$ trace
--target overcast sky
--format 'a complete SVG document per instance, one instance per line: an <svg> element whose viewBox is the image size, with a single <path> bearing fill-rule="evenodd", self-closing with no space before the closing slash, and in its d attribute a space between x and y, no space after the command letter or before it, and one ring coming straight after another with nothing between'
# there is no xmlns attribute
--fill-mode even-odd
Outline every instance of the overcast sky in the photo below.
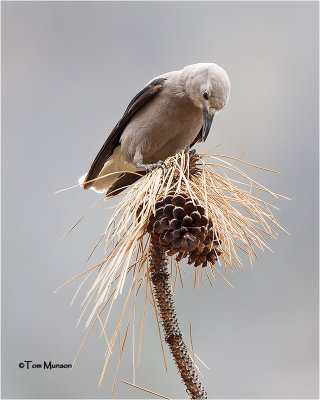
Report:
<svg viewBox="0 0 320 400"><path fill-rule="evenodd" d="M247 168L246 172L274 191L290 197L291 201L266 198L280 208L275 214L290 235L280 233L278 240L270 242L275 253L258 251L259 261L251 267L248 259L243 256L244 269L228 275L235 291L217 277L213 289L207 284L194 292L190 266L184 289L178 288L175 297L181 327L188 344L190 322L195 350L211 369L202 368L203 383L211 398L314 398L318 396L318 41L318 4L314 2L62 2L2 2L2 286L2 398L150 398L147 394L122 384L120 380L132 381L131 346L127 347L121 366L115 393L111 393L117 357L113 358L100 390L97 385L104 360L105 343L95 330L71 372L19 369L19 361L71 363L84 337L84 325L74 328L81 311L79 302L68 308L77 284L71 285L55 296L52 292L61 284L103 258L103 247L98 248L92 261L86 264L86 258L108 222L114 200L100 205L63 241L58 240L99 196L93 192L83 192L79 188L54 196L56 190L76 184L78 177L87 171L98 150L132 98L153 76L198 62L216 62L226 70L231 80L231 97L228 105L215 119L207 143L196 146L200 152L220 144L217 152L237 157L246 151L246 161L279 171L278 175ZM136 384L172 398L184 398L186 393L167 350L168 374L164 369L155 319L149 307L146 318L141 365L136 374Z"/></svg>

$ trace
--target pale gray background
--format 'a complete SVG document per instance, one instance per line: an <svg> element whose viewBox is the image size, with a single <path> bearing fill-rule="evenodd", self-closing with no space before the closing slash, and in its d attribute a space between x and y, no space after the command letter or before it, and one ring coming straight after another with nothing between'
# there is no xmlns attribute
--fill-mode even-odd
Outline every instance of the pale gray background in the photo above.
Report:
<svg viewBox="0 0 320 400"><path fill-rule="evenodd" d="M3 255L2 278L2 396L6 398L149 398L149 395L119 383L113 396L111 390L117 356L113 359L102 387L98 389L97 384L104 359L104 342L94 331L73 371L19 370L18 363L22 360L72 362L84 334L83 327L73 329L80 312L78 301L70 310L68 306L77 284L53 296L55 288L87 267L85 259L110 217L110 211L106 209L112 202L102 204L63 242L58 239L98 196L94 193L77 189L54 196L56 190L76 183L78 177L86 171L100 147L132 97L154 76L196 62L217 62L228 71L232 86L231 101L216 119L207 143L197 147L200 152L221 143L220 153L237 156L247 151L246 160L282 172L278 175L245 169L273 190L289 196L293 201L274 201L282 210L275 214L291 235L282 234L272 245L275 252L258 252L260 259L251 270L248 259L244 258L245 269L229 277L235 291L218 278L213 289L208 285L194 293L192 274L185 280L186 290L178 289L175 295L181 326L189 343L189 322L193 327L193 340L196 351L211 368L204 372L203 382L211 396L217 398L310 398L318 396L318 65L318 5L314 2L258 3L252 2L162 3L54 2L33 3L5 2L2 6L2 85ZM154 317L149 309L146 322L142 362L135 383L173 398L186 397L185 391L168 353L169 374L164 370ZM119 379L132 380L131 349L128 345L119 373ZM99 261L104 253L100 247L93 261Z"/></svg>

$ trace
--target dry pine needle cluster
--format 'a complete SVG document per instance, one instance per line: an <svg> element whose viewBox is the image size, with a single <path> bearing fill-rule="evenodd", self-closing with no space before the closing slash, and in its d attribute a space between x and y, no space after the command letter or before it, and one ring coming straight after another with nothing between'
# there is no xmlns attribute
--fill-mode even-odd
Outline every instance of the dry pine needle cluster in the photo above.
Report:
<svg viewBox="0 0 320 400"><path fill-rule="evenodd" d="M149 265L150 242L156 240L171 259L171 287L173 291L178 275L183 285L180 262L185 258L194 272L194 284L202 282L205 274L211 284L217 273L227 281L228 268L234 273L236 267L242 267L241 254L246 255L250 261L257 257L255 248L270 249L267 239L277 237L277 229L283 229L277 222L270 209L274 206L262 199L262 194L268 194L275 198L284 197L272 192L245 174L237 165L242 164L266 170L235 158L219 155L202 154L198 156L183 151L166 160L167 170L157 169L146 175L136 183L123 195L112 216L101 240L105 241L106 259L65 284L61 288L77 278L82 277L86 280L96 274L83 302L83 310L80 319L88 312L86 324L87 333L79 352L82 348L89 334L97 322L101 325L107 344L105 361L100 380L101 384L117 338L120 334L126 315L125 334L122 341L118 367L120 363L130 321L134 320L137 295L141 292L145 299L143 318L140 327L140 337L136 365L140 360L142 335L147 303L151 303L159 325L159 317L150 282ZM126 279L130 280L123 309L114 331L109 338L105 331L114 301L122 291Z"/></svg>

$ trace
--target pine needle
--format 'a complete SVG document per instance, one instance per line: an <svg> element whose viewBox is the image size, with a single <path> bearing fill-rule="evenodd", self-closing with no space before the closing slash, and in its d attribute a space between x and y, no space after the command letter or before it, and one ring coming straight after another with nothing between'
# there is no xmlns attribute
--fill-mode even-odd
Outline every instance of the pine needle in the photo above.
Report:
<svg viewBox="0 0 320 400"><path fill-rule="evenodd" d="M154 395L167 400L169 400L171 399L167 397L162 395L149 390L144 388L128 382L121 380L121 382L133 387L138 388L136 389L142 390L146 392Z"/></svg>

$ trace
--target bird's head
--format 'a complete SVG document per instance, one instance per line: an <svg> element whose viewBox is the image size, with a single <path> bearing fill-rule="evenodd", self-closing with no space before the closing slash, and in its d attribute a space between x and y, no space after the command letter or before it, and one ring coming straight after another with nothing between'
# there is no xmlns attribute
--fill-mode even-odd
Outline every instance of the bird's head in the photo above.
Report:
<svg viewBox="0 0 320 400"><path fill-rule="evenodd" d="M214 115L224 107L228 102L230 91L230 83L228 75L221 67L213 63L203 63L186 66L183 70L183 74L186 85L186 90L194 105L202 110L203 118L203 125L202 140L205 141L209 133Z"/></svg>

